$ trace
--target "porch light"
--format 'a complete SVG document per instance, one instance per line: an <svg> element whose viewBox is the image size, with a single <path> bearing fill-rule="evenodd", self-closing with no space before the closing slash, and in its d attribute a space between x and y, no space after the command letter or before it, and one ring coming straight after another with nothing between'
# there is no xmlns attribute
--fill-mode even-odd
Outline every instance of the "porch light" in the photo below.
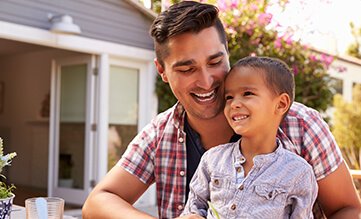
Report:
<svg viewBox="0 0 361 219"><path fill-rule="evenodd" d="M50 28L50 31L57 33L70 34L80 34L81 32L80 27L77 25L73 23L73 19L71 16L64 14L66 15L57 15L55 16L51 14L48 14L48 16L49 20L52 24Z"/></svg>

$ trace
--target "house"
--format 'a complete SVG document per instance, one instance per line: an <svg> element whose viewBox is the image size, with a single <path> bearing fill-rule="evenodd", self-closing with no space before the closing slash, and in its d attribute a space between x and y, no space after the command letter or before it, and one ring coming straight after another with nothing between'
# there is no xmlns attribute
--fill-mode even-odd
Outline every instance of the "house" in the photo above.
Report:
<svg viewBox="0 0 361 219"><path fill-rule="evenodd" d="M0 136L4 138L6 151L15 151L19 154L6 174L7 180L22 188L44 192L47 196L56 196L64 198L67 203L82 205L93 186L108 172L108 167L113 165L133 137L156 113L157 102L154 89L156 71L153 64L154 55L153 42L147 31L156 15L133 0L65 0L59 1L37 0L28 1L20 0L1 0L0 5ZM151 192L143 198L144 202L155 205L155 191Z"/></svg>

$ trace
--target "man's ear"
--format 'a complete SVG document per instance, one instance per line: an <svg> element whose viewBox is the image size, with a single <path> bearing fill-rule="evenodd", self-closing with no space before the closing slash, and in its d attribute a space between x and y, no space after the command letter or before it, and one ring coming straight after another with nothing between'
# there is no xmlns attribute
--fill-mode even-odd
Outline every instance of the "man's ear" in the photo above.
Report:
<svg viewBox="0 0 361 219"><path fill-rule="evenodd" d="M278 104L276 105L276 109L275 109L277 114L282 115L286 113L290 106L291 102L289 95L285 93L283 93L279 95L278 100Z"/></svg>
<svg viewBox="0 0 361 219"><path fill-rule="evenodd" d="M157 69L158 73L161 77L164 82L168 83L168 79L166 75L164 70L165 70L163 66L161 65L157 59L156 57L154 60L155 65Z"/></svg>

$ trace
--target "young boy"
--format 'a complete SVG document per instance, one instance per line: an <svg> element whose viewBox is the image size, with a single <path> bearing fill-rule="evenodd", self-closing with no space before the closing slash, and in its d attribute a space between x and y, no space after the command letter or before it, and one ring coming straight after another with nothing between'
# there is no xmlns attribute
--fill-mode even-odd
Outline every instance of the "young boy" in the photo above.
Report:
<svg viewBox="0 0 361 219"><path fill-rule="evenodd" d="M207 151L203 156L196 172L190 184L190 193L183 215L194 213L207 218L217 218L216 213L222 218L313 218L312 209L318 190L317 183L311 166L303 159L297 155L285 149L286 145L276 138L277 131L280 123L287 113L294 99L294 76L285 63L278 60L265 57L248 57L238 61L232 68L225 82L225 95L226 103L224 111L227 120L234 131L242 136L239 141L218 146ZM208 207L208 200L212 207Z"/></svg>

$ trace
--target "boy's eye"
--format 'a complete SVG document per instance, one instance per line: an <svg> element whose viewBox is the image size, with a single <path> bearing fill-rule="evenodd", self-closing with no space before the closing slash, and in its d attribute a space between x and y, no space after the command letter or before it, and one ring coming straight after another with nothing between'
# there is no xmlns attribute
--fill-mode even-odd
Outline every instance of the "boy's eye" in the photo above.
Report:
<svg viewBox="0 0 361 219"><path fill-rule="evenodd" d="M244 92L244 96L254 95L253 94L253 93L249 91L245 91L247 92Z"/></svg>
<svg viewBox="0 0 361 219"><path fill-rule="evenodd" d="M229 95L226 95L225 98L227 100L233 99L233 96Z"/></svg>

